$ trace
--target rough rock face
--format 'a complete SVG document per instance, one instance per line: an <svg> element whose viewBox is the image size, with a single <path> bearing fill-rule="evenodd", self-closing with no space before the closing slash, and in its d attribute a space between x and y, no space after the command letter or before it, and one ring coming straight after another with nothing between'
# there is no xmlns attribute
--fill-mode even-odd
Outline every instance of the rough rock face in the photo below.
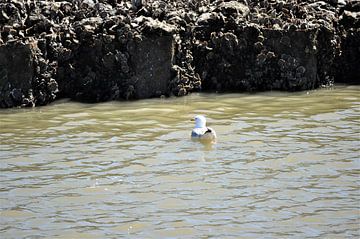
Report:
<svg viewBox="0 0 360 239"><path fill-rule="evenodd" d="M317 69L316 48L315 39L317 35L314 30L302 31L284 31L268 29L261 30L255 27L248 27L237 31L236 35L232 33L213 32L210 37L210 43L205 46L200 44L197 49L196 54L201 55L196 63L196 68L202 75L204 89L215 89L219 91L244 91L267 90L287 90L291 91L309 89L319 86L320 82L317 81Z"/></svg>
<svg viewBox="0 0 360 239"><path fill-rule="evenodd" d="M132 65L134 74L130 81L134 87L135 93L135 97L139 99L154 97L168 94L168 89L169 81L172 75L171 68L172 70L173 54L173 40L172 36L152 36L150 37L146 37L140 41L133 44L130 49L130 64Z"/></svg>
<svg viewBox="0 0 360 239"><path fill-rule="evenodd" d="M337 73L336 78L338 82L349 82L353 83L360 84L360 72L359 68L360 64L360 49L359 45L360 33L359 27L357 30L349 30L343 40L341 49L342 53L338 60L338 69Z"/></svg>
<svg viewBox="0 0 360 239"><path fill-rule="evenodd" d="M47 62L36 57L36 55L39 50L36 40L32 40L26 43L18 41L14 41L0 47L0 107L4 108L16 106L29 106L42 105L55 99L55 95L58 91L58 83L52 78L52 74L46 70L47 66Z"/></svg>
<svg viewBox="0 0 360 239"><path fill-rule="evenodd" d="M277 90L286 89L290 91L310 89L317 87L322 83L317 80L317 70L319 66L317 60L317 46L316 42L317 34L315 29L295 30L290 29L287 31L274 30L264 31L264 35L265 39L264 44L264 49L261 53L257 55L256 64L261 63L261 55L266 53L266 61L273 62L273 65L270 65L270 69L264 69L264 72L275 72L275 75L271 75L267 78L274 80L269 83L272 88ZM277 77L276 73L281 73Z"/></svg>
<svg viewBox="0 0 360 239"><path fill-rule="evenodd" d="M339 18L340 29L341 35L341 51L340 55L337 59L337 67L336 78L338 82L349 82L353 83L360 84L360 72L359 68L360 64L360 1L351 1L345 6L344 10Z"/></svg>
<svg viewBox="0 0 360 239"><path fill-rule="evenodd" d="M36 0L32 1L0 1L0 107L44 105L58 98L66 97L87 102L136 99L171 95L182 96L194 91L205 90L230 91L285 90L291 91L310 89L325 85L331 85L334 81L359 83L360 48L359 34L360 0L309 1L293 0L206 0L174 1L152 0L141 1L127 0L46 1Z"/></svg>
<svg viewBox="0 0 360 239"><path fill-rule="evenodd" d="M33 74L34 65L33 58L32 49L31 45L20 44L22 43L17 43L0 46L0 107L10 107L14 105L22 105L25 95L29 98L32 81L34 73ZM30 105L34 102L29 102Z"/></svg>

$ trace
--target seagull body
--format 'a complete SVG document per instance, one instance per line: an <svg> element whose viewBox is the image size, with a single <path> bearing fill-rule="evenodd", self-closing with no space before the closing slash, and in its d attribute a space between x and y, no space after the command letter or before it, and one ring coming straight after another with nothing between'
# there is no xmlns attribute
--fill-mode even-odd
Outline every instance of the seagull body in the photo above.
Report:
<svg viewBox="0 0 360 239"><path fill-rule="evenodd" d="M197 115L194 119L195 119L195 127L192 131L191 134L191 138L194 139L198 139L202 140L213 141L216 139L216 135L215 131L211 128L210 127L206 127L206 119L205 117L201 115Z"/></svg>

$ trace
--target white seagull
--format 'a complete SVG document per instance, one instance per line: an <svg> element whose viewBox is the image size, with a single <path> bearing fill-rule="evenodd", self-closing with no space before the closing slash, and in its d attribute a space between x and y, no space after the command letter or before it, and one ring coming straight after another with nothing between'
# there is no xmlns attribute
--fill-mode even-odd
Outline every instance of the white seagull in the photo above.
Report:
<svg viewBox="0 0 360 239"><path fill-rule="evenodd" d="M206 119L205 117L201 115L198 115L194 117L195 123L195 127L192 131L191 134L191 138L194 139L198 139L208 141L215 141L216 139L216 135L215 131L211 128L210 127L206 127Z"/></svg>

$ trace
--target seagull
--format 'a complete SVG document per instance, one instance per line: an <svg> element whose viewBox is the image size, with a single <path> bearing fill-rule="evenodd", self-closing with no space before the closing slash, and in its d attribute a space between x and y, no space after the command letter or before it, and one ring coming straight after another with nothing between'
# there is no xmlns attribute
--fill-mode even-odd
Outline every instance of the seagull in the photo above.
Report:
<svg viewBox="0 0 360 239"><path fill-rule="evenodd" d="M201 115L198 115L194 117L195 123L195 127L192 131L191 134L191 138L194 139L198 139L208 141L215 141L216 139L216 135L215 131L211 128L210 127L206 127L206 119L205 117Z"/></svg>

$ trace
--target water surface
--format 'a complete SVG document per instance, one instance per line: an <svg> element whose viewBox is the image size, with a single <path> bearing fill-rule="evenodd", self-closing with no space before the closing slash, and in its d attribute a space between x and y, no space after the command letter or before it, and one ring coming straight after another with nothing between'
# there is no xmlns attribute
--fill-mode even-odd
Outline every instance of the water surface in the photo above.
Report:
<svg viewBox="0 0 360 239"><path fill-rule="evenodd" d="M31 109L0 110L0 238L247 238L360 238L360 159L359 154L360 118L360 86L337 86L332 89L295 93L221 94L194 94L183 98L155 99L131 102L114 102L99 104L84 104L61 101L50 106ZM217 131L218 141L215 145L206 145L188 140L193 123L189 120L196 114L207 115L209 125Z"/></svg>

